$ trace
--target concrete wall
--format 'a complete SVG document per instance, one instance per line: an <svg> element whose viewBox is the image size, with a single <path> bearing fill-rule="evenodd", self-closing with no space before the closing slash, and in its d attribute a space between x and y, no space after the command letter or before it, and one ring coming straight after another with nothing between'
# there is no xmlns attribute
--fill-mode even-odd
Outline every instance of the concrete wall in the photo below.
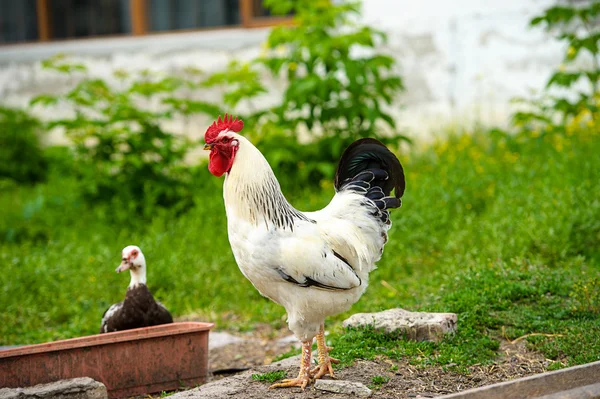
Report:
<svg viewBox="0 0 600 399"><path fill-rule="evenodd" d="M560 62L563 48L540 30L527 28L529 19L551 4L553 0L425 0L417 1L395 0L364 0L364 21L389 33L389 42L381 49L397 57L408 91L399 97L391 110L402 128L408 129L412 135L427 135L453 124L465 127L477 122L489 125L506 123L510 112L508 100L515 96L527 96L532 89L541 89L552 71ZM190 64L208 72L220 70L233 58L250 59L259 54L261 44L268 33L267 29L229 29L214 31L103 39L93 39L42 44L31 44L0 47L0 97L4 103L23 105L33 96L40 93L64 89L70 83L40 69L39 61L58 52L70 53L87 64L92 74L110 79L113 69L141 70L146 68L157 71L178 72ZM173 129L197 136L201 134L207 121L201 119L188 126L173 124ZM275 102L284 84L271 79L266 82L274 90L259 101ZM214 98L219 93L203 93Z"/></svg>
<svg viewBox="0 0 600 399"><path fill-rule="evenodd" d="M448 123L466 125L476 122L487 124L506 124L510 112L508 101L515 96L527 96L535 89L541 89L562 58L563 47L538 29L528 29L528 21L554 2L545 0L497 0L489 1L467 0L440 1L428 0L417 2L386 0L367 0L364 16L367 22L388 32L390 40L387 49L399 60L408 90L399 101L406 109L400 112L401 123L419 130L437 130L442 125Z"/></svg>

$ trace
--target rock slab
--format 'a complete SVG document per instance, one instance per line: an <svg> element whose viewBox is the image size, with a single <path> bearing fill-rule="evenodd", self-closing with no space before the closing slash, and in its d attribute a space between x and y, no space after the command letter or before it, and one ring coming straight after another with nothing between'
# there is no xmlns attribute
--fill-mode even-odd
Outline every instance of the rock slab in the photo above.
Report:
<svg viewBox="0 0 600 399"><path fill-rule="evenodd" d="M20 388L4 388L0 389L0 399L95 399L107 399L108 395L105 385L88 377L77 378L62 380L46 384L40 384L32 387Z"/></svg>
<svg viewBox="0 0 600 399"><path fill-rule="evenodd" d="M385 331L387 333L401 333L405 335L407 339L419 341L429 341L438 342L442 340L445 334L456 333L457 323L457 315L453 313L436 313L412 312L399 308L395 308L375 313L362 313L354 314L343 322L343 327L361 327L372 326L376 329Z"/></svg>
<svg viewBox="0 0 600 399"><path fill-rule="evenodd" d="M262 373L274 371L287 370L288 372L297 373L300 355L297 355L271 364L267 366L257 367L225 378L210 382L193 389L177 393L169 397L169 399L227 399L239 397L242 398L256 398L254 397L267 398L271 397L281 391L275 390L268 390L268 384L262 384L258 383L252 379L252 374L257 373Z"/></svg>
<svg viewBox="0 0 600 399"><path fill-rule="evenodd" d="M354 395L361 397L368 397L372 395L372 391L362 383L342 380L322 380L320 379L315 381L314 386L315 389L339 394Z"/></svg>

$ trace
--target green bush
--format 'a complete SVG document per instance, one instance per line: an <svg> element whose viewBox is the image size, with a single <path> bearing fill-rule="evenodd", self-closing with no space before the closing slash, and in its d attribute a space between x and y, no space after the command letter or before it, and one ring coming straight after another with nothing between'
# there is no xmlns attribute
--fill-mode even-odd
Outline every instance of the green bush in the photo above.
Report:
<svg viewBox="0 0 600 399"><path fill-rule="evenodd" d="M395 62L392 57L378 53L375 47L387 39L383 32L357 22L360 12L360 2L353 1L337 3L325 1L302 0L298 1L282 0L269 0L265 3L274 13L284 15L294 12L294 24L290 26L281 26L273 29L266 42L267 54L258 60L276 77L283 73L287 76L288 84L284 94L282 103L273 109L278 124L290 126L295 131L299 124L304 124L314 134L313 129L321 127L323 136L360 137L378 135L377 123L384 123L395 129L395 123L392 117L382 109L385 104L391 104L394 98L403 87L402 80L394 72Z"/></svg>
<svg viewBox="0 0 600 399"><path fill-rule="evenodd" d="M193 173L181 164L186 154L196 144L163 130L163 123L179 115L186 119L193 114L202 113L214 118L223 113L222 105L193 100L182 94L217 87L222 91L221 103L231 111L243 103L251 111L241 116L246 122L245 132L267 157L279 174L293 177L292 181L304 187L331 181L338 160L345 147L357 138L368 136L379 138L393 145L405 137L397 135L393 118L383 110L403 88L402 81L395 73L394 58L376 52L376 45L385 41L384 33L355 22L360 10L359 3L332 4L328 2L273 0L266 3L274 13L294 13L294 26L274 28L265 44L265 54L250 63L232 62L225 70L205 77L199 70L188 68L183 77L167 76L158 77L146 72L133 76L124 71L114 72L120 82L117 89L103 80L89 77L85 65L69 62L61 54L43 62L43 67L79 79L79 85L64 94L39 96L31 103L52 106L61 103L74 110L74 116L51 121L47 128L62 128L74 144L75 168L85 196L90 202L117 205L121 208L141 214L153 213L156 207L183 211L193 203L189 193ZM253 102L267 90L260 80L261 73L267 72L278 78L284 70L287 83L281 102L268 110L257 107ZM307 128L308 140L301 140L298 131ZM140 102L159 104L158 108L140 107Z"/></svg>
<svg viewBox="0 0 600 399"><path fill-rule="evenodd" d="M40 142L41 125L39 121L28 113L22 110L0 106L0 178L13 180L19 183L33 183L43 180L46 176L46 170L47 162L44 157Z"/></svg>
<svg viewBox="0 0 600 399"><path fill-rule="evenodd" d="M193 203L191 191L193 171L183 163L186 153L197 145L185 137L170 133L162 127L163 123L177 115L185 117L195 113L219 114L219 110L216 106L182 97L175 93L183 87L197 88L198 84L195 80L171 77L156 77L147 72L132 76L122 71L114 72L120 80L119 88L112 87L103 80L89 77L85 66L69 62L62 56L56 56L44 62L46 68L70 75L79 74L80 82L65 94L40 96L32 100L32 105L54 106L59 103L65 104L75 111L73 116L49 121L48 129L62 128L74 145L74 170L85 198L90 202L110 205L115 209L120 209L125 217L131 212L138 215L149 216L162 208L178 213L187 210ZM154 101L161 105L157 109L140 106L141 102L150 103Z"/></svg>

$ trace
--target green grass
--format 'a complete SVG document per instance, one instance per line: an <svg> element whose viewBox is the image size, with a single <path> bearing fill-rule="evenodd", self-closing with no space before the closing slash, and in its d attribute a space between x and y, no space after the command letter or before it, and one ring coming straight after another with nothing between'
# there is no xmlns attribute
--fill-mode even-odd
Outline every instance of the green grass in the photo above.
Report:
<svg viewBox="0 0 600 399"><path fill-rule="evenodd" d="M369 384L369 388L372 389L377 389L382 388L380 387L390 381L390 377L386 376L374 376L373 378L372 376L371 384Z"/></svg>
<svg viewBox="0 0 600 399"><path fill-rule="evenodd" d="M287 372L283 370L281 371L277 371L269 372L261 374L252 374L251 378L256 381L266 382L273 383L285 377L287 373Z"/></svg>
<svg viewBox="0 0 600 399"><path fill-rule="evenodd" d="M327 320L334 355L347 364L357 357L368 358L381 354L423 365L455 363L461 367L495 360L503 333L511 340L533 332L553 336L531 336L525 340L532 349L539 350L558 367L600 360L600 193L600 142L598 134L582 131L570 137L522 140L486 133L456 135L400 154L407 173L407 189L401 210L393 212L389 244L364 296L349 312ZM198 177L197 206L179 219L162 213L147 223L132 216L128 223L110 221L109 209L90 209L78 198L76 185L67 177L53 176L48 183L30 187L6 185L0 193L0 260L3 268L0 274L0 344L26 344L96 333L102 313L110 304L122 300L129 276L114 274L123 246L137 243L147 256L149 287L176 316L196 313L224 328L248 330L257 322L267 322L278 328L284 324L284 309L260 296L238 270L229 247L220 181L204 172ZM459 333L438 344L399 341L369 330L343 331L339 322L354 312L377 311L394 306L419 311L457 312ZM299 209L312 210L324 206L333 194L332 188L319 191L303 191L288 197Z"/></svg>

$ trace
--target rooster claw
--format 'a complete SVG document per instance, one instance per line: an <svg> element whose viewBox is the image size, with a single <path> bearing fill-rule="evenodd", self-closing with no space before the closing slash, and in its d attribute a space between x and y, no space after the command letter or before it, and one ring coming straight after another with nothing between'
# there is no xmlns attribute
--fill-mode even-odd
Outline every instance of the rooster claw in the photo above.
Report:
<svg viewBox="0 0 600 399"><path fill-rule="evenodd" d="M310 377L308 376L299 376L299 377L292 379L286 379L282 380L282 382L274 384L269 387L269 389L281 388L290 387L299 387L304 391L306 387L310 381Z"/></svg>
<svg viewBox="0 0 600 399"><path fill-rule="evenodd" d="M330 377L335 379L334 370L333 372L332 363L337 364L341 362L337 359L327 356L328 359L311 370L310 369L310 374L314 380L319 379L323 377L324 375L329 374Z"/></svg>

